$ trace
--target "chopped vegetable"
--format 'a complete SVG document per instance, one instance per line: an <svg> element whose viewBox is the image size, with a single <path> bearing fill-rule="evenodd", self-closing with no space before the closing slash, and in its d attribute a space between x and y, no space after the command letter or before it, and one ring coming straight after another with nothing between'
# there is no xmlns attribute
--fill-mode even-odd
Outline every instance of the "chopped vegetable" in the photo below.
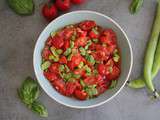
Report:
<svg viewBox="0 0 160 120"><path fill-rule="evenodd" d="M86 50L82 47L79 48L81 55L85 56L86 54Z"/></svg>
<svg viewBox="0 0 160 120"><path fill-rule="evenodd" d="M71 54L72 51L71 48L68 48L64 53L65 56L69 56L67 55Z"/></svg>
<svg viewBox="0 0 160 120"><path fill-rule="evenodd" d="M50 61L46 61L42 63L41 68L43 70L44 70L48 69L51 64Z"/></svg>

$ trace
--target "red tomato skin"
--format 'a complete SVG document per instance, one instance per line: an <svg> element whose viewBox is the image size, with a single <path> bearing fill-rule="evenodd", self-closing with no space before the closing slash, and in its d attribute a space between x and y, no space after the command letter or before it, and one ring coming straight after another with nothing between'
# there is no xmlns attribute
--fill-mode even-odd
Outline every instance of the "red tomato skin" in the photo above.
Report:
<svg viewBox="0 0 160 120"><path fill-rule="evenodd" d="M120 73L120 69L116 66L113 66L112 71L113 72L109 72L106 76L107 80L115 80L119 77Z"/></svg>
<svg viewBox="0 0 160 120"><path fill-rule="evenodd" d="M55 73L59 73L59 65L61 65L57 63L53 63L48 69L50 72Z"/></svg>
<svg viewBox="0 0 160 120"><path fill-rule="evenodd" d="M57 8L62 11L65 11L69 10L70 6L70 0L56 0L56 4L55 2Z"/></svg>
<svg viewBox="0 0 160 120"><path fill-rule="evenodd" d="M97 79L96 81L95 77L91 76L92 77L87 77L84 79L84 83L87 85L93 85L97 84Z"/></svg>
<svg viewBox="0 0 160 120"><path fill-rule="evenodd" d="M57 79L53 81L52 84L57 91L64 95L66 95L66 89L65 82L61 79Z"/></svg>
<svg viewBox="0 0 160 120"><path fill-rule="evenodd" d="M57 9L55 5L53 4L54 5L49 5L49 3L48 3L44 4L44 6L42 8L42 14L46 20L51 21L58 16L57 11Z"/></svg>
<svg viewBox="0 0 160 120"><path fill-rule="evenodd" d="M76 86L77 87L75 82L67 82L66 85L66 94L65 92L66 96L71 96L74 92L76 90Z"/></svg>
<svg viewBox="0 0 160 120"><path fill-rule="evenodd" d="M81 90L75 90L74 94L77 99L82 100L86 100L88 96L87 93Z"/></svg>
<svg viewBox="0 0 160 120"><path fill-rule="evenodd" d="M106 71L106 68L104 64L99 64L97 68L99 73L99 74L104 75L105 75Z"/></svg>
<svg viewBox="0 0 160 120"><path fill-rule="evenodd" d="M46 45L50 47L51 45L52 47L52 37L51 36L49 37L48 38L46 42Z"/></svg>
<svg viewBox="0 0 160 120"><path fill-rule="evenodd" d="M76 39L75 44L76 47L80 47L80 46L84 47L87 43L87 37L80 37Z"/></svg>
<svg viewBox="0 0 160 120"><path fill-rule="evenodd" d="M49 72L45 72L43 73L46 78L51 82L52 82L57 79L58 79L58 76L54 73Z"/></svg>
<svg viewBox="0 0 160 120"><path fill-rule="evenodd" d="M97 39L99 36L99 34L96 34L92 31L90 31L89 34L90 38L95 39Z"/></svg>
<svg viewBox="0 0 160 120"><path fill-rule="evenodd" d="M63 64L67 64L67 60L65 56L62 56L59 61L59 63Z"/></svg>
<svg viewBox="0 0 160 120"><path fill-rule="evenodd" d="M79 25L79 26L82 30L87 31L91 30L92 28L96 26L96 25L95 21L88 20L81 22Z"/></svg>
<svg viewBox="0 0 160 120"><path fill-rule="evenodd" d="M80 4L84 3L85 0L72 0L70 1L74 4Z"/></svg>
<svg viewBox="0 0 160 120"><path fill-rule="evenodd" d="M53 54L50 52L52 51L50 51L48 46L46 46L42 51L42 58L46 60L50 59L49 58L49 55Z"/></svg>
<svg viewBox="0 0 160 120"><path fill-rule="evenodd" d="M78 38L79 37L86 37L87 35L87 31L83 31L82 29L78 28L76 30Z"/></svg>
<svg viewBox="0 0 160 120"><path fill-rule="evenodd" d="M55 48L59 49L62 48L63 44L64 46L64 41L62 37L58 36L54 36L52 39L52 44Z"/></svg>
<svg viewBox="0 0 160 120"><path fill-rule="evenodd" d="M66 50L67 50L67 47L68 49L70 45L70 41L69 40L65 40L64 43L63 49Z"/></svg>

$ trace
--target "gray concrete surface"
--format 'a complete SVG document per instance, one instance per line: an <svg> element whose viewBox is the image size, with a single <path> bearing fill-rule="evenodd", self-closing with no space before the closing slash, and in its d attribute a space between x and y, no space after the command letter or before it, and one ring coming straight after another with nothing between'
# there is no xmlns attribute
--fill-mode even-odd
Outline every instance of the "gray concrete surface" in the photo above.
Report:
<svg viewBox="0 0 160 120"><path fill-rule="evenodd" d="M43 118L40 118L27 109L20 101L17 96L16 90L20 85L23 80L27 75L31 75L35 78L33 69L32 60L33 49L37 39L40 33L44 28L48 24L43 18L40 13L40 9L43 2L46 2L43 0L35 0L36 5L35 14L31 16L21 17L15 14L10 10L6 4L5 0L0 0L0 120L43 120ZM83 110L72 109L61 105L55 102L42 91L40 100L43 101L49 112L49 117L45 120L160 120L160 101L151 101L148 97L145 89L139 90L133 90L126 87L120 92L121 93L110 102L96 108ZM129 80L136 78L141 74L143 65L143 56L145 49L146 44L149 37L150 31L152 24L155 12L156 0L146 0L142 9L139 14L133 16L129 14L128 9L131 0L86 0L89 1L80 6L74 6L70 11L84 9L97 11L105 14L111 17L119 23L126 32L129 38L133 48L134 58L134 63L132 73ZM157 87L160 91L160 74L158 75L155 81Z"/></svg>

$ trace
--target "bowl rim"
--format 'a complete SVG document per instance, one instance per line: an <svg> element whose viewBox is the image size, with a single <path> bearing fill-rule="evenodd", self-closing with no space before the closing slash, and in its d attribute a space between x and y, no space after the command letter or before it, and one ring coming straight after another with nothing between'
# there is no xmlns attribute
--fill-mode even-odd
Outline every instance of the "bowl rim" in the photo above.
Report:
<svg viewBox="0 0 160 120"><path fill-rule="evenodd" d="M34 70L37 80L41 87L49 97L56 101L56 102L60 104L71 108L82 109L93 108L101 105L110 101L111 100L121 92L125 85L128 80L132 70L133 62L133 53L132 49L131 44L128 37L127 38L127 34L125 32L117 22L110 17L106 15L95 11L85 10L76 10L78 11L73 11L62 15L58 17L52 21L45 27L41 33L40 33L35 45L33 55L33 64ZM114 24L121 30L127 41L129 47L130 53L131 54L130 57L131 57L130 66L127 77L126 78L123 84L115 94L114 94L109 98L108 99L96 104L87 106L81 106L71 105L63 102L56 99L57 98L53 96L53 97L49 94L43 85L39 82L40 80L38 78L38 73L35 66L36 62L35 57L34 57L36 53L36 47L40 38L41 34L51 25L53 21L63 18L65 16L67 16L71 14L76 14L78 13L82 13L95 14L99 16L101 16L109 20Z"/></svg>

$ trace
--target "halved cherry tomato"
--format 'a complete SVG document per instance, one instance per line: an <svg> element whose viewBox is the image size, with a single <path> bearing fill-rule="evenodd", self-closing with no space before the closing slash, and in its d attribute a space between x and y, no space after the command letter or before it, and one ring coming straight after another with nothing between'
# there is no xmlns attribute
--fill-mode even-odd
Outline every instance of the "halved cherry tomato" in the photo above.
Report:
<svg viewBox="0 0 160 120"><path fill-rule="evenodd" d="M53 54L50 52L52 51L50 51L48 46L46 46L42 51L42 57L46 60L50 59L49 58L49 55Z"/></svg>
<svg viewBox="0 0 160 120"><path fill-rule="evenodd" d="M72 34L73 34L74 30L73 28L65 28L63 32L63 35L66 40L71 38Z"/></svg>
<svg viewBox="0 0 160 120"><path fill-rule="evenodd" d="M64 42L64 46L63 49L65 50L70 47L70 40L65 40Z"/></svg>
<svg viewBox="0 0 160 120"><path fill-rule="evenodd" d="M90 31L89 34L90 38L91 38L95 39L99 37L99 34L94 33L96 32Z"/></svg>
<svg viewBox="0 0 160 120"><path fill-rule="evenodd" d="M84 79L84 83L87 85L92 85L97 84L97 82L94 76L90 76L92 77L88 77Z"/></svg>
<svg viewBox="0 0 160 120"><path fill-rule="evenodd" d="M51 46L52 46L52 37L51 36L49 37L48 38L46 42L46 45Z"/></svg>
<svg viewBox="0 0 160 120"><path fill-rule="evenodd" d="M50 72L55 73L59 73L59 65L61 64L57 63L53 63L48 69Z"/></svg>
<svg viewBox="0 0 160 120"><path fill-rule="evenodd" d="M86 21L80 23L79 26L81 29L86 31L90 30L97 25L96 24L95 22L90 20L86 20Z"/></svg>
<svg viewBox="0 0 160 120"><path fill-rule="evenodd" d="M104 75L105 75L106 71L106 68L104 64L99 64L97 68L97 69L99 73L99 74Z"/></svg>
<svg viewBox="0 0 160 120"><path fill-rule="evenodd" d="M75 82L67 82L66 85L66 95L69 96L73 94L76 89L76 87L77 87Z"/></svg>
<svg viewBox="0 0 160 120"><path fill-rule="evenodd" d="M87 43L87 37L80 37L76 39L75 44L76 47L82 46L82 47L86 45Z"/></svg>
<svg viewBox="0 0 160 120"><path fill-rule="evenodd" d="M59 63L63 64L67 64L67 60L65 56L62 56L59 61Z"/></svg>
<svg viewBox="0 0 160 120"><path fill-rule="evenodd" d="M85 75L85 70L83 69L76 69L75 71L74 69L74 74L79 75L81 75L83 78Z"/></svg>
<svg viewBox="0 0 160 120"><path fill-rule="evenodd" d="M79 28L76 29L77 35L77 37L86 37L87 33L87 32L82 30Z"/></svg>
<svg viewBox="0 0 160 120"><path fill-rule="evenodd" d="M120 70L117 66L113 66L112 69L113 70L106 75L107 80L114 80L118 78L120 74Z"/></svg>
<svg viewBox="0 0 160 120"><path fill-rule="evenodd" d="M58 79L58 77L55 73L47 72L42 73L44 74L44 75L48 80L52 82L57 79Z"/></svg>
<svg viewBox="0 0 160 120"><path fill-rule="evenodd" d="M60 48L64 45L64 41L62 37L61 39L61 37L57 35L53 37L52 40L52 45L57 48L59 49Z"/></svg>
<svg viewBox="0 0 160 120"><path fill-rule="evenodd" d="M82 90L75 90L74 94L76 98L78 98L80 100L86 100L88 96L86 92Z"/></svg>
<svg viewBox="0 0 160 120"><path fill-rule="evenodd" d="M57 91L64 95L66 94L66 89L65 82L61 79L57 79L53 81L52 84Z"/></svg>

